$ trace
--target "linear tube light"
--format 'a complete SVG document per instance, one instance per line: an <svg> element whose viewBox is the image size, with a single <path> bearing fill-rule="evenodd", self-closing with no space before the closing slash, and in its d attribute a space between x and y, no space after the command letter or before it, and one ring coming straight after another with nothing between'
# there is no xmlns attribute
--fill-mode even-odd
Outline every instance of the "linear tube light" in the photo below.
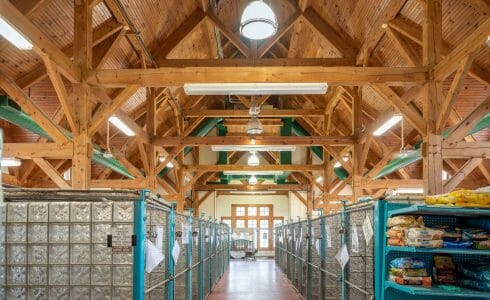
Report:
<svg viewBox="0 0 490 300"><path fill-rule="evenodd" d="M22 163L20 159L11 157L5 157L1 159L0 163L1 167L19 167L21 164Z"/></svg>
<svg viewBox="0 0 490 300"><path fill-rule="evenodd" d="M226 175L254 175L259 176L264 175L282 175L285 173L282 171L224 171L223 174Z"/></svg>
<svg viewBox="0 0 490 300"><path fill-rule="evenodd" d="M276 191L230 191L230 194L253 194L251 195L260 194L276 194Z"/></svg>
<svg viewBox="0 0 490 300"><path fill-rule="evenodd" d="M380 136L382 135L392 127L402 120L403 116L398 114L393 116L383 124L374 131L373 134L375 136Z"/></svg>
<svg viewBox="0 0 490 300"><path fill-rule="evenodd" d="M256 152L275 151L273 152L290 151L295 151L297 146L293 145L245 145L241 146L227 145L214 145L210 148L215 152L224 151L241 151L252 152L252 151Z"/></svg>
<svg viewBox="0 0 490 300"><path fill-rule="evenodd" d="M135 136L135 132L131 129L122 121L116 116L112 116L109 118L109 122L110 122L126 135L129 136Z"/></svg>
<svg viewBox="0 0 490 300"><path fill-rule="evenodd" d="M284 95L307 94L325 94L328 87L327 83L202 83L196 84L192 83L183 84L186 95Z"/></svg>
<svg viewBox="0 0 490 300"><path fill-rule="evenodd" d="M33 46L31 42L21 33L15 28L11 25L5 20L1 17L0 18L0 35L2 36L8 41L16 47L21 50L32 50Z"/></svg>
<svg viewBox="0 0 490 300"><path fill-rule="evenodd" d="M424 189L422 188L396 188L398 189L394 190L395 194L422 194L424 193Z"/></svg>
<svg viewBox="0 0 490 300"><path fill-rule="evenodd" d="M166 167L171 168L175 167L174 166L172 162L170 161L169 161L166 166ZM159 156L159 162L161 163L165 161L165 157L163 156Z"/></svg>

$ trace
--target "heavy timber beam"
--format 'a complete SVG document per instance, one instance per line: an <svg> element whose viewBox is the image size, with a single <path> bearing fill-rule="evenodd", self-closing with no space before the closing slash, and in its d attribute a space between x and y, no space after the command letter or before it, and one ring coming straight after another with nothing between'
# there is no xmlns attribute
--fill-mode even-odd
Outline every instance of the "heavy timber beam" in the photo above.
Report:
<svg viewBox="0 0 490 300"><path fill-rule="evenodd" d="M422 187L423 185L423 180L417 179L381 179L377 180L364 180L362 183L363 188L368 189L386 189L390 188L411 187Z"/></svg>
<svg viewBox="0 0 490 300"><path fill-rule="evenodd" d="M387 6L380 17L377 18L375 23L371 25L371 29L367 35L365 40L360 49L357 58L357 63L366 65L372 52L376 47L379 42L382 38L385 32L383 28L383 24L385 24L389 21L396 17L404 5L408 0L393 0L389 1Z"/></svg>
<svg viewBox="0 0 490 300"><path fill-rule="evenodd" d="M61 128L56 125L36 104L14 81L0 70L0 86L22 109L26 113L31 116L32 119L39 124L39 126L45 130L54 141L59 142L67 142L68 140Z"/></svg>
<svg viewBox="0 0 490 300"><path fill-rule="evenodd" d="M422 46L423 43L422 38L423 34L421 28L408 23L404 20L400 18L396 18L389 22L389 26L402 34L406 37L418 44ZM482 83L486 85L490 85L490 73L477 64L473 63L470 69L469 74L476 79ZM447 56L451 49L449 45L443 42L441 50L443 56Z"/></svg>
<svg viewBox="0 0 490 300"><path fill-rule="evenodd" d="M33 158L33 160L40 169L48 175L48 176L59 188L66 189L71 189L71 187L58 172L55 167L46 160L42 158Z"/></svg>
<svg viewBox="0 0 490 300"><path fill-rule="evenodd" d="M482 162L482 158L472 158L465 163L445 184L443 188L443 192L446 193L450 192L456 188L467 176L469 174Z"/></svg>
<svg viewBox="0 0 490 300"><path fill-rule="evenodd" d="M237 118L249 118L250 116L248 110L205 110L194 109L190 110L184 110L182 114L186 117L214 117ZM318 117L323 116L323 112L319 110L297 109L282 109L278 110L272 109L267 110L261 110L259 117L295 117L314 116Z"/></svg>
<svg viewBox="0 0 490 300"><path fill-rule="evenodd" d="M273 190L278 191L282 190L289 191L304 191L307 189L307 185L295 184L262 184L254 185L232 184L206 184L194 186L194 190L204 191L219 190L227 190L250 191L262 191Z"/></svg>
<svg viewBox="0 0 490 300"><path fill-rule="evenodd" d="M456 143L443 143L442 147L442 153L444 158L473 158L477 157L484 158L490 158L490 142L460 142Z"/></svg>
<svg viewBox="0 0 490 300"><path fill-rule="evenodd" d="M288 137L280 136L255 136L255 145L285 145L308 146L312 146L316 145L320 146L324 145L339 146L344 146L353 144L353 139L349 136L292 136ZM200 146L223 145L250 145L250 136L228 136L224 137L216 136L207 136L205 137L159 137L154 139L153 144L165 147L190 146Z"/></svg>
<svg viewBox="0 0 490 300"><path fill-rule="evenodd" d="M2 155L5 157L16 157L24 159L39 158L62 159L71 159L73 155L73 144L71 143L5 143L3 146Z"/></svg>
<svg viewBox="0 0 490 300"><path fill-rule="evenodd" d="M424 121L421 115L411 107L400 98L391 88L385 85L372 85L372 88L385 100L391 105L395 108L398 109L412 126L423 135L425 135L426 130Z"/></svg>
<svg viewBox="0 0 490 300"><path fill-rule="evenodd" d="M456 143L462 140L466 136L467 136L470 131L485 115L490 113L490 96L488 96L483 102L470 113L453 129L449 135L445 140L446 144Z"/></svg>
<svg viewBox="0 0 490 300"><path fill-rule="evenodd" d="M133 84L150 87L171 86L182 86L187 83L254 83L258 82L271 83L314 82L327 82L332 85L362 85L376 83L385 83L389 85L424 84L428 75L425 68L401 67L353 67L347 66L325 67L320 65L316 66L284 66L262 67L245 66L239 67L196 67L191 65L187 67L167 67L155 69L130 69L96 70L92 71L88 78L88 83L109 87L123 87Z"/></svg>
<svg viewBox="0 0 490 300"><path fill-rule="evenodd" d="M88 134L88 130L90 117L89 112L89 93L88 88L85 83L73 83L73 89L74 99L73 104L76 109L74 113L78 127L77 133L73 136L74 152L72 163L72 185L74 189L89 189L91 186L91 161L90 156L92 144ZM75 1L74 10L75 17L74 28L74 63L80 68L82 81L85 81L87 73L92 66L92 43L93 39L92 24L92 9L89 4L88 0Z"/></svg>
<svg viewBox="0 0 490 300"><path fill-rule="evenodd" d="M118 23L112 18L100 24L93 32L93 47L101 43L117 31L121 31L123 27L122 25ZM27 88L46 77L46 70L43 65L39 65L31 71L16 80L17 84L22 88ZM74 47L71 45L62 49L63 53L70 58L73 58Z"/></svg>
<svg viewBox="0 0 490 300"><path fill-rule="evenodd" d="M442 152L442 139L441 132L437 130L436 125L442 99L442 89L441 84L431 77L424 90L423 108L424 122L426 126L426 132L422 149L423 161L423 174L424 190L427 195L435 195L443 192L443 186L441 174L443 165ZM441 0L432 0L426 2L423 29L423 65L432 71L441 58L442 42L442 7Z"/></svg>
<svg viewBox="0 0 490 300"><path fill-rule="evenodd" d="M182 24L163 41L158 44L162 45L153 53L155 58L164 58L168 56L172 51L179 43L205 20L206 15L201 9L197 8Z"/></svg>
<svg viewBox="0 0 490 300"><path fill-rule="evenodd" d="M296 67L317 66L328 67L351 66L355 66L355 60L348 58L261 58L257 59L241 58L239 59L229 58L223 59L163 59L159 60L160 68L167 68L206 67L266 67Z"/></svg>
<svg viewBox="0 0 490 300"><path fill-rule="evenodd" d="M266 165L256 166L234 165L188 165L183 167L184 170L188 172L213 172L236 171L244 171L248 172L265 171L272 171L295 172L320 171L324 170L322 165Z"/></svg>
<svg viewBox="0 0 490 300"><path fill-rule="evenodd" d="M476 51L480 48L484 46L490 33L490 18L487 18L485 22L484 22L469 35L452 51L442 60L435 66L434 71L435 77L440 80L444 79L450 74L456 70L460 62L464 60L466 56Z"/></svg>

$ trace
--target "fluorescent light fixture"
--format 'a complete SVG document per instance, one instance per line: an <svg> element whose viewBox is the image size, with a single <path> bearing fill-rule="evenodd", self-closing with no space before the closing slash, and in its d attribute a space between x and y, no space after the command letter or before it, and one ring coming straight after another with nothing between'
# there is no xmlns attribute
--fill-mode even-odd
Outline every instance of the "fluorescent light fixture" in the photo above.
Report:
<svg viewBox="0 0 490 300"><path fill-rule="evenodd" d="M169 161L166 166L166 167L171 168L175 167L174 166L172 162L170 161ZM159 162L161 163L165 161L165 157L163 156L159 156Z"/></svg>
<svg viewBox="0 0 490 300"><path fill-rule="evenodd" d="M402 120L402 115L398 114L393 116L378 128L373 132L374 137L375 136L379 136L382 135L392 127Z"/></svg>
<svg viewBox="0 0 490 300"><path fill-rule="evenodd" d="M252 1L247 5L242 14L240 24L240 33L247 38L254 40L260 40L268 38L276 34L278 27L278 22L276 16L274 12L268 4L262 1Z"/></svg>
<svg viewBox="0 0 490 300"><path fill-rule="evenodd" d="M260 165L260 161L257 155L256 156L256 152L252 151L251 154L248 159L247 164L250 166L258 166Z"/></svg>
<svg viewBox="0 0 490 300"><path fill-rule="evenodd" d="M196 84L192 83L183 84L186 95L284 95L307 94L325 94L328 87L328 83L202 83Z"/></svg>
<svg viewBox="0 0 490 300"><path fill-rule="evenodd" d="M255 175L253 175L249 178L248 183L251 185L255 185L259 182L258 181Z"/></svg>
<svg viewBox="0 0 490 300"><path fill-rule="evenodd" d="M331 201L328 203L333 204L340 204L343 202L339 200L333 200L335 201ZM346 201L346 204L352 204L352 201Z"/></svg>
<svg viewBox="0 0 490 300"><path fill-rule="evenodd" d="M132 130L123 122L116 116L112 116L109 118L109 122L110 122L126 135L129 136L135 136L135 132Z"/></svg>
<svg viewBox="0 0 490 300"><path fill-rule="evenodd" d="M342 166L340 162L336 162L334 165L334 168L340 168Z"/></svg>
<svg viewBox="0 0 490 300"><path fill-rule="evenodd" d="M11 157L5 157L0 160L1 167L19 167L22 163L20 159Z"/></svg>
<svg viewBox="0 0 490 300"><path fill-rule="evenodd" d="M20 32L1 17L0 18L0 35L2 36L12 44L16 47L21 50L31 50L33 46L31 42L25 37Z"/></svg>
<svg viewBox="0 0 490 300"><path fill-rule="evenodd" d="M63 173L63 178L66 180L71 180L71 168L67 170Z"/></svg>
<svg viewBox="0 0 490 300"><path fill-rule="evenodd" d="M398 188L393 192L396 194L423 194L424 192L423 188Z"/></svg>
<svg viewBox="0 0 490 300"><path fill-rule="evenodd" d="M230 191L230 194L253 194L251 195L258 194L276 194L276 191Z"/></svg>
<svg viewBox="0 0 490 300"><path fill-rule="evenodd" d="M223 174L226 175L254 175L258 176L263 175L282 175L285 173L282 171L224 171Z"/></svg>
<svg viewBox="0 0 490 300"><path fill-rule="evenodd" d="M241 145L237 146L233 145L214 145L210 148L215 152L224 151L234 151L259 152L272 151L276 152L287 151L295 151L297 146L293 145Z"/></svg>

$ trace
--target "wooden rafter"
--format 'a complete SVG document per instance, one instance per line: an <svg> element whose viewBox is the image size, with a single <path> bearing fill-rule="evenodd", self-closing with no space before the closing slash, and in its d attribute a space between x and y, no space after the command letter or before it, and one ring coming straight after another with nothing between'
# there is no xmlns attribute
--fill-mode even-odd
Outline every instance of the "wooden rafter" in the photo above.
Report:
<svg viewBox="0 0 490 300"><path fill-rule="evenodd" d="M404 5L408 0L394 0L389 2L388 2L387 6L380 17L377 18L375 22L371 25L371 29L367 35L366 34L366 39L363 43L359 51L357 58L357 63L361 65L367 65L372 52L375 48L383 36L385 32L384 27L388 22L396 17Z"/></svg>
<svg viewBox="0 0 490 300"><path fill-rule="evenodd" d="M66 189L70 189L71 187L63 178L51 164L46 160L42 158L33 158L33 160L51 179L59 188Z"/></svg>
<svg viewBox="0 0 490 300"><path fill-rule="evenodd" d="M104 22L94 29L93 36L93 42L92 44L94 47L102 42L116 32L120 31L124 27L111 18ZM27 88L40 81L47 76L46 70L43 65L37 65L32 71L17 79L16 82L22 89ZM71 45L61 50L67 57L72 58L74 52L73 45Z"/></svg>
<svg viewBox="0 0 490 300"><path fill-rule="evenodd" d="M471 112L454 128L451 131L445 140L445 143L450 145L457 142L461 141L474 127L484 116L490 113L490 95L484 101Z"/></svg>
<svg viewBox="0 0 490 300"><path fill-rule="evenodd" d="M488 18L469 35L453 50L442 60L434 67L434 74L436 78L441 80L446 78L446 77L457 69L460 62L464 60L469 54L473 53L485 45L489 34L490 34L490 18Z"/></svg>
<svg viewBox="0 0 490 300"><path fill-rule="evenodd" d="M176 47L196 28L206 19L206 15L202 9L198 8L192 12L186 20L173 32L160 43L159 44L161 45L153 54L156 59L162 58L166 58L172 51Z"/></svg>
<svg viewBox="0 0 490 300"><path fill-rule="evenodd" d="M446 194L447 193L455 189L467 176L470 173L481 163L483 159L481 158L472 158L465 163L444 185L443 190Z"/></svg>
<svg viewBox="0 0 490 300"><path fill-rule="evenodd" d="M80 81L80 70L48 37L44 34L23 14L8 0L0 0L0 10L2 13L2 17L6 19L11 24L12 24L30 40L33 44L33 50L40 55L47 55L56 65L56 66L61 73L72 82L76 82Z"/></svg>
<svg viewBox="0 0 490 300"><path fill-rule="evenodd" d="M459 94L463 86L464 80L469 69L470 68L474 58L474 54L469 54L465 59L461 61L456 72L450 88L448 92L441 105L440 112L436 122L436 127L438 131L442 131L446 123L449 118L450 114L454 107Z"/></svg>
<svg viewBox="0 0 490 300"><path fill-rule="evenodd" d="M399 110L411 125L416 129L424 136L426 131L425 127L425 123L421 115L417 112L411 107L406 104L393 90L386 85L376 84L371 87L384 99L391 105L395 108Z"/></svg>
<svg viewBox="0 0 490 300"><path fill-rule="evenodd" d="M422 30L419 26L412 24L408 23L404 20L400 18L395 18L389 22L389 26L391 27L422 47ZM469 74L476 79L486 85L490 84L490 73L480 66L480 65L473 63L470 69ZM443 56L447 56L451 48L448 44L443 42L441 49Z"/></svg>
<svg viewBox="0 0 490 300"><path fill-rule="evenodd" d="M0 70L0 87L22 108L24 112L28 114L40 127L44 129L55 142L63 143L69 141L62 129L52 121L20 87L13 80Z"/></svg>

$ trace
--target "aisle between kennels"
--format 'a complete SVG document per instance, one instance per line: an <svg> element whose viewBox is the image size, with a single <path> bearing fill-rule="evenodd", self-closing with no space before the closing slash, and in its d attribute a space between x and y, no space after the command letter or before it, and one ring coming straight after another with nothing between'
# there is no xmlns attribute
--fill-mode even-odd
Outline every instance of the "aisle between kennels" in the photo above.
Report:
<svg viewBox="0 0 490 300"><path fill-rule="evenodd" d="M281 271L272 259L257 259L256 261L236 260L231 260L229 270L223 276L207 299L212 300L245 299L249 299L260 300L264 299L273 300L273 299L290 300L302 299L286 276Z"/></svg>

